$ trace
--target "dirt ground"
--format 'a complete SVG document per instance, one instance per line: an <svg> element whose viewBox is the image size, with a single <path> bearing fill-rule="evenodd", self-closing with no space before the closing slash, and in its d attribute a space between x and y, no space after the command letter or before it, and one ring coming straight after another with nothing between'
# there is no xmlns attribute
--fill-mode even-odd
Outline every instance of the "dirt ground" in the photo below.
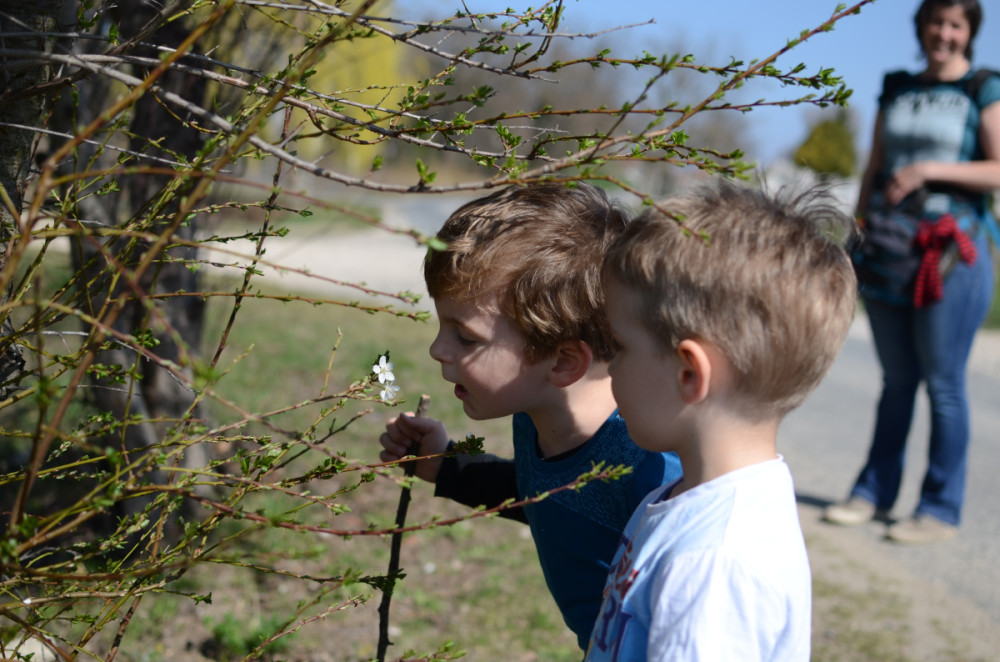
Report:
<svg viewBox="0 0 1000 662"><path fill-rule="evenodd" d="M821 521L821 507L800 504L799 511L814 577L813 661L858 659L843 655L845 650L865 651L864 659L932 662L987 661L1000 659L1000 630L996 626L995 615L988 614L960 596L952 595L944 584L911 574L897 560L891 544L874 542L871 535L863 535L862 530L836 526ZM865 526L880 527L885 525L873 522Z"/></svg>

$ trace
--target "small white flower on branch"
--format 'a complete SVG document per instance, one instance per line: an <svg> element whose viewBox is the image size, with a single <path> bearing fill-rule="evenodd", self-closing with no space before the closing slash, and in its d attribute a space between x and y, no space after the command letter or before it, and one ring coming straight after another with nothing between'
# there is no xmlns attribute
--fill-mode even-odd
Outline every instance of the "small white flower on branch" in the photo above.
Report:
<svg viewBox="0 0 1000 662"><path fill-rule="evenodd" d="M377 377L380 384L391 384L395 381L395 377L393 373L394 365L391 361L388 361L386 355L380 356L377 364L373 365L372 370Z"/></svg>
<svg viewBox="0 0 1000 662"><path fill-rule="evenodd" d="M388 383L385 387L380 393L380 396L383 401L390 401L394 399L401 388L392 383Z"/></svg>

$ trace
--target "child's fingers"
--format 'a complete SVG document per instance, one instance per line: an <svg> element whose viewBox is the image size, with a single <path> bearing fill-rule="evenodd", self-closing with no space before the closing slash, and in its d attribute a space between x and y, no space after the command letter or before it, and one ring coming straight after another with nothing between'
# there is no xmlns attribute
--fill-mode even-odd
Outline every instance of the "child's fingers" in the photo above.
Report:
<svg viewBox="0 0 1000 662"><path fill-rule="evenodd" d="M386 421L386 428L399 426L401 420L406 419L411 419L415 417L413 412L406 412L397 416L390 418Z"/></svg>
<svg viewBox="0 0 1000 662"><path fill-rule="evenodd" d="M423 417L417 417L411 412L406 412L395 419L396 425L418 438L434 428L439 423L434 419Z"/></svg>
<svg viewBox="0 0 1000 662"><path fill-rule="evenodd" d="M386 422L386 431L395 442L400 443L406 443L420 439L421 434L410 426L406 424L404 417L400 416Z"/></svg>
<svg viewBox="0 0 1000 662"><path fill-rule="evenodd" d="M379 453L379 458L381 462L388 463L397 461L406 455L402 455L398 454L385 450L384 450Z"/></svg>
<svg viewBox="0 0 1000 662"><path fill-rule="evenodd" d="M446 434L442 423L436 419L425 417L417 417L411 414L403 414L396 418L395 425L409 437L415 441L424 439L429 436L435 436Z"/></svg>
<svg viewBox="0 0 1000 662"><path fill-rule="evenodd" d="M438 454L446 450L448 443L447 431L442 423L434 419L418 417L408 412L387 421L385 430L378 439L383 449L378 456L382 462L395 462L406 456L415 454L428 455ZM431 482L435 481L441 465L440 458L418 461L416 465L416 475L422 479Z"/></svg>
<svg viewBox="0 0 1000 662"><path fill-rule="evenodd" d="M435 419L424 417L399 417L399 427L408 430L412 438L419 440L421 454L426 455L441 453L445 451L449 443L449 436L443 423Z"/></svg>
<svg viewBox="0 0 1000 662"><path fill-rule="evenodd" d="M396 450L393 447L407 448L419 442L423 435L421 431L407 422L413 420L412 415L403 414L387 421L384 435L385 441L382 445L390 450ZM382 442L382 436L379 441Z"/></svg>
<svg viewBox="0 0 1000 662"><path fill-rule="evenodd" d="M379 442L383 448L383 454L387 454L391 457L387 460L383 457L383 461L390 461L406 455L416 440L396 426L392 427L387 427L386 431L381 434L379 438Z"/></svg>

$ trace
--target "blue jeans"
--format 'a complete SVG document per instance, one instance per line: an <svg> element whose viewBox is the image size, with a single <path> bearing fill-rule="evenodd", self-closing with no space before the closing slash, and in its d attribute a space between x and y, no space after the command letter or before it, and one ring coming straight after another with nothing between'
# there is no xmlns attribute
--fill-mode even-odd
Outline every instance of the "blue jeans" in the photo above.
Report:
<svg viewBox="0 0 1000 662"><path fill-rule="evenodd" d="M986 233L981 231L976 246L979 255L973 265L959 263L945 280L943 300L920 308L890 305L870 298L864 298L877 354L883 371L883 388L877 411L877 419L868 459L851 492L887 511L893 507L900 489L906 443L912 420L917 390L921 382L926 383L931 412L931 425L928 469L923 481L916 515L926 514L953 525L960 524L964 495L970 425L966 383L966 367L975 334L990 309L993 286L992 267Z"/></svg>

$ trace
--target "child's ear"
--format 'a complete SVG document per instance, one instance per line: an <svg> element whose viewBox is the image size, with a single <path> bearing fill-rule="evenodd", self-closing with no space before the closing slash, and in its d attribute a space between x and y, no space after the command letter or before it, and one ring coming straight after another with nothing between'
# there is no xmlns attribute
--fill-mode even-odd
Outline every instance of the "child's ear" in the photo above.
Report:
<svg viewBox="0 0 1000 662"><path fill-rule="evenodd" d="M685 339L680 342L675 350L679 359L680 367L677 374L679 392L684 403L691 405L699 403L708 396L710 389L713 365L709 351L701 342L693 339Z"/></svg>
<svg viewBox="0 0 1000 662"><path fill-rule="evenodd" d="M574 383L583 377L590 368L594 360L593 351L589 344L581 340L563 342L558 346L554 355L549 372L549 380L558 387L564 388Z"/></svg>

